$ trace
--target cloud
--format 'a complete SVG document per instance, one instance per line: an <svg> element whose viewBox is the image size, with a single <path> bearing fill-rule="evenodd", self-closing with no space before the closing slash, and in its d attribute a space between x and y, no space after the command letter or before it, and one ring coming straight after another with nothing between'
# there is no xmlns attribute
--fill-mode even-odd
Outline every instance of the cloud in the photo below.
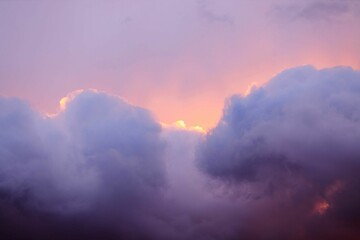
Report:
<svg viewBox="0 0 360 240"><path fill-rule="evenodd" d="M249 201L247 207L252 213L243 215L243 221L246 225L237 234L246 234L252 239L333 239L342 238L355 239L359 236L360 210L358 203L360 199L358 173L360 169L360 151L358 147L360 136L360 73L347 67L340 67L318 70L310 66L305 66L284 71L262 87L255 89L247 96L236 95L228 99L221 120L215 129L209 132L198 150L198 162L200 169L233 191L238 193L240 197Z"/></svg>
<svg viewBox="0 0 360 240"><path fill-rule="evenodd" d="M235 95L227 100L221 120L216 127L206 134L193 128L186 128L183 122L168 126L159 124L149 111L132 105L119 97L93 90L76 91L61 100L61 111L55 115L47 117L32 109L26 102L12 98L0 98L0 239L172 239L176 240L259 239L355 239L359 237L360 211L358 204L360 200L358 173L360 169L360 152L357 146L360 139L360 73L348 67L340 67L318 70L308 65L284 71L263 86L253 86L246 96Z"/></svg>
<svg viewBox="0 0 360 240"><path fill-rule="evenodd" d="M198 239L204 240L231 237L237 225L229 222L239 218L234 212L233 205L240 203L231 199L215 196L205 177L194 165L196 147L204 135L201 131L171 126L161 128L148 111L131 105L120 98L92 90L73 92L61 100L62 110L55 116L45 117L35 111L26 103L17 99L0 98L0 124L2 131L0 138L0 233L1 239L163 239L187 240Z"/></svg>
<svg viewBox="0 0 360 240"><path fill-rule="evenodd" d="M198 3L198 9L199 15L207 20L211 23L221 23L230 24L230 25L234 24L234 19L226 14L221 14L215 13L211 10L209 10L209 5L210 5L209 1L205 0L199 0Z"/></svg>
<svg viewBox="0 0 360 240"><path fill-rule="evenodd" d="M72 94L64 110L57 115L49 118L45 117L34 111L25 103L16 99L0 98L0 123L2 131L0 138L0 235L8 239L29 239L29 235L33 239L75 239L90 238L113 239L122 236L141 238L147 233L144 221L152 218L152 208L156 208L157 201L165 184L165 175L163 159L164 143L160 138L161 128L148 111L131 105L117 97L89 90ZM136 228L141 225L141 230Z"/></svg>
<svg viewBox="0 0 360 240"><path fill-rule="evenodd" d="M315 20L325 20L329 21L339 16L349 13L357 12L352 10L358 8L359 6L357 1L347 0L343 1L335 0L326 1L320 0L310 0L305 2L297 3L290 3L275 5L274 9L277 15L284 17L285 16L292 20L296 19Z"/></svg>

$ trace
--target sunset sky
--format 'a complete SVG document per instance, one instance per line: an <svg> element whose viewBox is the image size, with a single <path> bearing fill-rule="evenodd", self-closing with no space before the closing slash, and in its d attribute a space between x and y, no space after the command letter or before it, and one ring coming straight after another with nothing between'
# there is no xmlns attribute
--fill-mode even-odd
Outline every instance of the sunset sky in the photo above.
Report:
<svg viewBox="0 0 360 240"><path fill-rule="evenodd" d="M213 1L209 0L154 0L84 1L6 0L0 2L0 33L1 37L0 54L0 95L15 96L26 100L43 113L56 113L59 108L59 100L74 90L92 88L102 90L122 97L134 104L150 109L159 121L169 124L180 119L191 125L199 125L205 128L213 127L220 118L224 99L235 93L244 94L252 84L262 84L281 71L290 67L310 64L320 68L341 65L351 66L357 70L360 66L360 6L356 0L307 0L303 1L289 0L240 0Z"/></svg>
<svg viewBox="0 0 360 240"><path fill-rule="evenodd" d="M360 239L360 0L0 0L0 240L123 240L317 240Z"/></svg>

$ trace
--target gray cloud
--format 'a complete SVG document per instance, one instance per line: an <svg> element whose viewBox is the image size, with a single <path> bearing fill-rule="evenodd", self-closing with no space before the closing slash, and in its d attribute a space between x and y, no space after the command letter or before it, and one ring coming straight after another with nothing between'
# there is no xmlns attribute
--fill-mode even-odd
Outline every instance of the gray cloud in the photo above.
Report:
<svg viewBox="0 0 360 240"><path fill-rule="evenodd" d="M161 128L149 111L132 105L117 97L90 90L68 95L65 108L55 116L45 117L32 109L28 104L18 99L0 98L0 239L189 239L213 240L223 239L357 239L359 235L359 183L357 175L360 169L360 152L357 145L360 139L360 73L346 67L319 70L306 66L284 71L262 87L256 88L247 96L236 95L228 99L221 120L217 126L206 135L193 131L174 128Z"/></svg>
<svg viewBox="0 0 360 240"><path fill-rule="evenodd" d="M292 20L300 19L311 20L324 20L329 21L335 18L348 13L353 13L353 10L359 7L358 2L356 1L346 1L332 0L328 1L320 0L311 0L298 3L300 2L292 3L284 3L276 5L274 8L276 15L281 17L285 17Z"/></svg>
<svg viewBox="0 0 360 240"><path fill-rule="evenodd" d="M217 22L220 23L234 24L234 21L232 17L226 14L219 14L214 12L209 9L209 5L210 5L209 1L205 0L199 0L198 3L198 9L199 15L207 20L211 23Z"/></svg>
<svg viewBox="0 0 360 240"><path fill-rule="evenodd" d="M160 137L161 127L146 110L131 105L116 97L91 91L84 91L67 104L67 108L56 116L51 118L43 117L20 100L1 98L0 103L1 112L0 121L2 132L0 139L0 187L1 197L0 236L7 236L12 239L16 236L20 238L41 238L44 234L49 238L70 239L78 237L83 238L92 237L106 239L118 238L125 235L131 238L142 238L146 231L144 219L152 219L152 208L156 208L157 202L165 182L163 155L164 144ZM16 226L21 221L25 226ZM141 231L136 230L141 225Z"/></svg>
<svg viewBox="0 0 360 240"><path fill-rule="evenodd" d="M346 236L347 239L355 239L359 236L358 227L360 223L358 202L360 198L359 190L360 184L357 176L360 169L360 152L358 146L360 139L360 73L349 68L342 67L320 70L307 66L284 71L264 86L257 89L247 96L233 96L227 102L222 118L217 127L208 134L199 151L199 167L212 177L239 191L254 203L248 205L254 212L246 217L246 224L253 221L259 222L254 229L245 228L245 232L258 239L334 239Z"/></svg>
<svg viewBox="0 0 360 240"><path fill-rule="evenodd" d="M238 201L214 195L204 176L199 172L194 163L195 149L203 136L200 132L171 128L162 129L146 110L133 106L118 98L101 92L86 91L69 95L65 109L57 115L49 118L41 115L31 109L29 105L20 100L0 98L0 123L3 130L0 140L0 235L2 239L173 239L198 239L203 240L229 238L236 232L238 224L230 223L240 217L234 213L234 205L238 206Z"/></svg>

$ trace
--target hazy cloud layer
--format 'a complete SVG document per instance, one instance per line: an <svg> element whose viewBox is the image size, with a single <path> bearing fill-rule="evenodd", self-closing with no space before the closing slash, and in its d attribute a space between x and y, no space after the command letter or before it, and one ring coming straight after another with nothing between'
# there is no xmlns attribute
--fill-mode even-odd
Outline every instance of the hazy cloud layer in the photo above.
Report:
<svg viewBox="0 0 360 240"><path fill-rule="evenodd" d="M247 223L251 222L254 227L244 229L244 233L255 239L355 239L359 238L360 210L358 204L360 197L360 183L358 175L360 168L360 151L358 145L360 138L360 73L346 67L317 70L309 66L287 70L281 73L264 86L254 90L247 96L233 96L227 102L222 118L217 127L208 134L199 151L199 165L202 170L239 193L241 197L250 200L249 206L252 210L251 214L245 217Z"/></svg>
<svg viewBox="0 0 360 240"><path fill-rule="evenodd" d="M284 3L275 6L274 8L279 17L288 17L289 20L306 20L310 21L317 20L324 20L329 21L335 18L345 14L358 14L357 12L360 6L358 1L346 0L306 0L308 1L297 2L299 1L292 2L291 0L288 4Z"/></svg>

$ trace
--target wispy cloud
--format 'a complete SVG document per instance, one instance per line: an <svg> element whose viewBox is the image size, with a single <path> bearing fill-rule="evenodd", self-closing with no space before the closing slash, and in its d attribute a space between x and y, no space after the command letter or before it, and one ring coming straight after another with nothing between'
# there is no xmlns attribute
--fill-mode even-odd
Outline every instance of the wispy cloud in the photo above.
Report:
<svg viewBox="0 0 360 240"><path fill-rule="evenodd" d="M208 1L210 0L198 0L198 9L199 15L207 20L212 23L217 23L234 24L234 19L230 16L224 13L221 13L223 14L213 12L213 11L208 7L211 6L211 2Z"/></svg>
<svg viewBox="0 0 360 240"><path fill-rule="evenodd" d="M317 20L321 20L330 21L349 13L353 13L354 8L359 7L359 1L348 1L332 0L328 1L324 0L311 0L307 1L290 3L284 3L278 4L274 6L274 13L279 17L288 19L289 21L294 20L310 20L308 21Z"/></svg>

